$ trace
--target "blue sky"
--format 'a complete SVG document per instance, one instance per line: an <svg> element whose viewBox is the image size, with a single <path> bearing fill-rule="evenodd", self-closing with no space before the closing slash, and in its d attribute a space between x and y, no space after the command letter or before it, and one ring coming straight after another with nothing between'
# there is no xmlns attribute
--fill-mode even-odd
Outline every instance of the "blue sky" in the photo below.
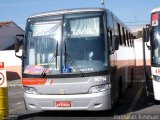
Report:
<svg viewBox="0 0 160 120"><path fill-rule="evenodd" d="M0 21L13 21L17 24L24 29L25 27L27 17L36 13L51 11L60 9L73 8L93 7L101 7L101 0L0 0ZM151 10L155 8L160 7L160 0L105 0L105 4L106 8L111 10L114 13L124 22L131 28L140 26L141 25L146 24L150 19L150 14Z"/></svg>

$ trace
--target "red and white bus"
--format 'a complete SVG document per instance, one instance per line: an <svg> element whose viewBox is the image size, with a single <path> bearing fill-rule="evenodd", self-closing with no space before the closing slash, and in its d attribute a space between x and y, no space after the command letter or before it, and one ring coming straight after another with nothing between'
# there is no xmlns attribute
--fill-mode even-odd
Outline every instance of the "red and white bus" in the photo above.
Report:
<svg viewBox="0 0 160 120"><path fill-rule="evenodd" d="M153 89L154 95L155 100L160 100L160 93L159 95L160 88L160 8L156 8L151 11L151 22L147 27L143 29L143 38L144 42L150 42L150 46L148 46L151 51L151 76L153 85ZM149 81L147 78L146 81L147 89L149 86ZM147 74L146 72L146 76L148 76ZM147 90L149 90L148 88Z"/></svg>

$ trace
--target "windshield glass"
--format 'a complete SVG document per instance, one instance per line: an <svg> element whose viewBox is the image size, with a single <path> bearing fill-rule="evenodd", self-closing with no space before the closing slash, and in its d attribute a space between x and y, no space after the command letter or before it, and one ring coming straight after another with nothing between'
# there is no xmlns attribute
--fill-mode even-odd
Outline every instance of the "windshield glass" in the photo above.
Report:
<svg viewBox="0 0 160 120"><path fill-rule="evenodd" d="M47 70L52 71L54 71L54 73L59 73L59 68L57 67L59 64L58 62L56 66L56 56L55 58L56 51L56 47L58 43L59 45L61 38L61 21L55 20L51 20L53 21L47 21L31 22L29 25L26 38L26 56L25 60L24 73L29 74L41 74L44 70L48 68L48 66L52 66ZM61 59L59 58L61 57L57 56L58 59Z"/></svg>
<svg viewBox="0 0 160 120"><path fill-rule="evenodd" d="M152 64L160 64L160 15L157 11L156 13L152 13L151 18L151 23L152 27L151 32L151 42L152 56Z"/></svg>
<svg viewBox="0 0 160 120"><path fill-rule="evenodd" d="M156 64L160 64L160 27L154 27L152 30L152 43L151 41L152 45L152 63Z"/></svg>
<svg viewBox="0 0 160 120"><path fill-rule="evenodd" d="M103 16L101 13L93 14L88 14L68 15L65 16L64 21L64 35L66 46L66 51L69 58L66 58L67 63L64 63L70 66L72 68L71 62L69 59L70 58L75 66L76 66L83 72L94 72L106 70L107 65L106 62L107 62L105 58L107 57L105 51L105 40L104 33ZM74 68L72 71L73 72L77 72Z"/></svg>
<svg viewBox="0 0 160 120"><path fill-rule="evenodd" d="M49 18L47 21L47 17L37 18L33 20L32 19L28 20L25 39L24 56L23 69L23 73L35 75L41 75L45 70L47 75L62 74L70 74L76 73L76 74L96 72L103 71L107 69L107 54L106 50L107 44L105 41L104 28L104 19L103 13L99 13L93 12L94 13L72 14L64 15L59 17L55 16L49 16Z"/></svg>

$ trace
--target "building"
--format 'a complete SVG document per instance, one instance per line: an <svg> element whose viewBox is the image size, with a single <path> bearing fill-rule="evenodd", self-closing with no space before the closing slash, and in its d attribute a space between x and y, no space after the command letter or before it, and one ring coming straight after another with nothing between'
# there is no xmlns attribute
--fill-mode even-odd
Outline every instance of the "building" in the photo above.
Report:
<svg viewBox="0 0 160 120"><path fill-rule="evenodd" d="M8 21L10 22L0 22L0 50L9 50L13 49L12 50L14 49L15 37L17 34L24 34L24 30L23 30L17 25L12 21Z"/></svg>

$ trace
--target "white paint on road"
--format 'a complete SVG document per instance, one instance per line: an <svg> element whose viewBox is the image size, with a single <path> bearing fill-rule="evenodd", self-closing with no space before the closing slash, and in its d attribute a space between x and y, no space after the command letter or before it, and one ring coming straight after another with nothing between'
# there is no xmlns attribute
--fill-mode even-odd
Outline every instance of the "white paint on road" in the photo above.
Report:
<svg viewBox="0 0 160 120"><path fill-rule="evenodd" d="M14 104L14 107L13 105L11 109L9 109L9 113L13 112L19 109L24 108L24 102L18 102Z"/></svg>
<svg viewBox="0 0 160 120"><path fill-rule="evenodd" d="M132 112L134 108L140 97L143 91L143 86L141 86L133 100L128 110L127 109L127 113L128 113Z"/></svg>
<svg viewBox="0 0 160 120"><path fill-rule="evenodd" d="M124 119L121 120L129 120L131 116L132 112L138 101L141 96L141 95L143 91L143 86L141 86L133 100L131 104L126 113L128 114L123 115Z"/></svg>

